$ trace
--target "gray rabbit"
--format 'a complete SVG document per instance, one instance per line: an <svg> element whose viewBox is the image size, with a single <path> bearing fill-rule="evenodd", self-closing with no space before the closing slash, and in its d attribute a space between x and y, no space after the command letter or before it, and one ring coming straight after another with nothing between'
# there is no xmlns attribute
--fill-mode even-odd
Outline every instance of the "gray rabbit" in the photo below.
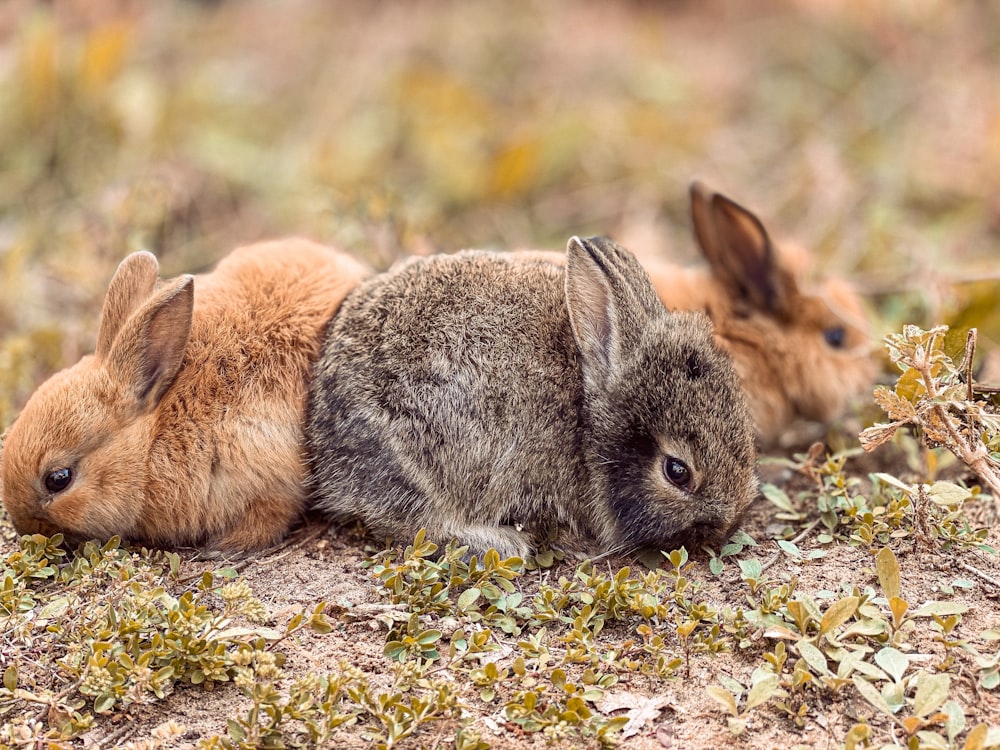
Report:
<svg viewBox="0 0 1000 750"><path fill-rule="evenodd" d="M723 540L756 492L754 428L731 361L713 342L711 323L702 313L668 313L633 255L606 238L570 239L565 265L541 254L473 251L410 259L361 284L348 296L330 326L310 391L307 419L315 507L338 520L360 518L375 532L408 542L422 526L438 544L454 538L478 555L492 546L503 556L524 555L546 544L585 555L650 547L669 549L696 538L712 542Z"/></svg>

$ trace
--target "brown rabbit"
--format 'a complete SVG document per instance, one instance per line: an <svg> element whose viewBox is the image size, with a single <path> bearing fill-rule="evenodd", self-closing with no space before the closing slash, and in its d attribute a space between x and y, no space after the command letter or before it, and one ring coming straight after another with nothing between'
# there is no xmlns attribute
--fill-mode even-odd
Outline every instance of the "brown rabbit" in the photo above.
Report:
<svg viewBox="0 0 1000 750"><path fill-rule="evenodd" d="M782 261L760 220L747 209L696 182L691 187L691 213L697 242L708 264L707 268L681 267L642 257L643 262L660 297L668 308L705 310L714 323L716 340L731 354L748 399L760 442L765 445L777 443L796 418L826 422L840 415L852 399L874 384L878 365L873 358L863 308L857 296L845 282L830 279L815 294L802 291L791 269Z"/></svg>
<svg viewBox="0 0 1000 750"><path fill-rule="evenodd" d="M111 280L101 316L95 353L40 385L7 433L0 457L4 506L21 533L64 533L71 541L120 535L134 541L158 545L202 545L230 552L260 548L279 539L303 510L305 468L302 427L308 372L319 351L321 332L347 292L369 273L363 265L337 251L299 238L241 247L222 260L213 272L197 277L187 275L158 284L158 261L145 251L126 256Z"/></svg>
<svg viewBox="0 0 1000 750"><path fill-rule="evenodd" d="M713 343L709 319L697 312L668 313L633 255L605 238L572 239L561 262L552 264L544 253L494 253L472 251L410 259L362 284L349 295L333 321L310 388L307 433L312 453L316 508L338 519L361 518L376 532L407 541L422 527L437 543L456 538L477 554L493 546L503 555L522 555L546 542L583 554L648 546L669 549L694 539L722 541L756 492L753 428L730 358Z"/></svg>

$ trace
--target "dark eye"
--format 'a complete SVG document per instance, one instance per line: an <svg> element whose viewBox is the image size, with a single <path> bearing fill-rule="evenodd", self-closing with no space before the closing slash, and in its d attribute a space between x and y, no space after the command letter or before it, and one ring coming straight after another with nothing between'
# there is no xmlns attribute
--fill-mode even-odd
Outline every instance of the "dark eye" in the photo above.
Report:
<svg viewBox="0 0 1000 750"><path fill-rule="evenodd" d="M49 492L56 493L63 491L69 486L73 478L73 471L69 468L59 468L47 474L44 480L45 487Z"/></svg>
<svg viewBox="0 0 1000 750"><path fill-rule="evenodd" d="M672 456L666 456L663 463L663 470L664 474L671 483L682 489L688 489L692 476L691 471L687 465L682 461Z"/></svg>
<svg viewBox="0 0 1000 750"><path fill-rule="evenodd" d="M836 326L824 330L823 335L827 344L833 348L840 348L844 345L845 337L845 329L841 326Z"/></svg>

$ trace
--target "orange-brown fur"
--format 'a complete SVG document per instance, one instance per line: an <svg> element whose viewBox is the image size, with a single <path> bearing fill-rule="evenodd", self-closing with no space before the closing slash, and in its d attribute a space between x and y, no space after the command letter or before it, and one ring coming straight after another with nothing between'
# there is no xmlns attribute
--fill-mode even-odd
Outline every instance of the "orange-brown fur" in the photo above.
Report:
<svg viewBox="0 0 1000 750"><path fill-rule="evenodd" d="M827 423L842 414L852 399L874 385L877 365L873 357L863 309L855 292L841 279L828 279L813 293L803 293L796 287L788 291L790 315L782 317L743 305L707 267L680 267L646 261L645 266L664 304L671 309L703 309L713 321L717 342L730 353L748 399L760 441L764 446L779 442L783 434L798 418ZM845 328L844 346L835 350L824 341L823 331L838 326Z"/></svg>
<svg viewBox="0 0 1000 750"><path fill-rule="evenodd" d="M23 533L62 531L72 538L121 536L156 545L201 545L232 551L260 548L279 539L302 512L305 497L302 423L309 370L318 353L322 332L344 297L369 272L363 265L332 249L299 238L241 247L225 258L212 273L160 283L152 290L157 268L152 256L124 261L106 300L96 352L41 385L8 432L0 459L4 503L17 529ZM46 473L64 465L75 467L73 484L53 495L44 486ZM150 392L136 394L135 378L154 384ZM129 295L111 294L117 284L139 290Z"/></svg>
<svg viewBox="0 0 1000 750"><path fill-rule="evenodd" d="M663 302L670 309L702 309L712 318L718 343L730 352L746 393L760 441L765 445L778 442L796 419L827 422L840 415L854 398L873 385L877 372L861 300L846 282L830 278L816 290L802 290L796 277L798 262L777 252L760 220L747 209L695 182L690 190L692 219L698 246L709 265L699 268L684 268L648 260L644 263ZM837 331L842 334L836 346L828 342L826 334Z"/></svg>
<svg viewBox="0 0 1000 750"><path fill-rule="evenodd" d="M802 259L782 255L772 243L759 219L743 207L695 182L691 189L692 219L698 244L709 265L689 268L641 253L637 254L666 308L673 310L700 310L706 312L714 324L716 342L731 354L751 410L760 444L767 446L780 442L792 424L799 419L827 422L842 414L852 399L874 384L878 366L871 354L871 344L864 310L858 295L843 280L827 279L817 290L802 290L796 278ZM563 262L560 253L524 249L517 253L527 259L542 258L555 263ZM824 331L843 328L843 344L833 347L824 339Z"/></svg>

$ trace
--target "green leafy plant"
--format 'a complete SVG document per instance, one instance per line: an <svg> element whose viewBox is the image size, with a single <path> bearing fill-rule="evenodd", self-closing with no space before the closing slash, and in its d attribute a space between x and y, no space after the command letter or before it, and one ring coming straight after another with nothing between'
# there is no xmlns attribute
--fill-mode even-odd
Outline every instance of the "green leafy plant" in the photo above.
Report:
<svg viewBox="0 0 1000 750"><path fill-rule="evenodd" d="M0 717L17 710L27 717L31 706L46 738L73 738L93 724L95 717L121 707L163 700L179 682L201 685L236 680L251 681L280 666L284 657L273 647L305 625L320 631L329 626L319 609L307 620L297 615L283 634L265 626L235 627L234 619L240 617L257 624L268 619L267 612L231 568L202 574L195 588L174 596L167 591L167 584L178 570L178 557L171 553L140 555L121 548L116 537L101 547L90 541L71 557L61 547L62 537L23 536L18 551L9 556L1 573L0 610L6 641L13 649L0 689ZM28 654L41 653L43 658L28 658Z"/></svg>
<svg viewBox="0 0 1000 750"><path fill-rule="evenodd" d="M991 408L987 399L978 397L972 373L977 338L976 329L970 329L966 335L964 348L958 354L947 326L938 326L926 331L908 324L900 334L886 336L886 347L893 362L902 372L893 389L879 386L875 391L875 399L893 421L868 428L861 435L862 447L870 451L890 440L902 426L918 428L925 445L945 447L972 469L995 496L1000 497L1000 418Z"/></svg>

